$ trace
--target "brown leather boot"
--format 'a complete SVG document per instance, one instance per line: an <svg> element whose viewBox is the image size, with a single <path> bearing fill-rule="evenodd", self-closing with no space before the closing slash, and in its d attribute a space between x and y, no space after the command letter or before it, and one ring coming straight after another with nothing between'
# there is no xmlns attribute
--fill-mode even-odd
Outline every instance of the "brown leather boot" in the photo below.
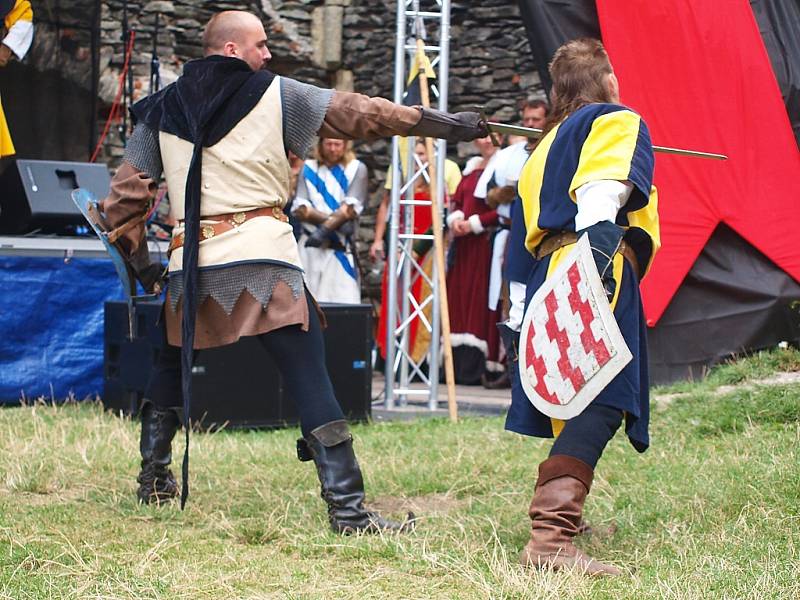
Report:
<svg viewBox="0 0 800 600"><path fill-rule="evenodd" d="M531 539L520 554L521 565L557 570L563 568L577 568L589 575L621 575L620 571L613 566L599 562L579 550L573 543L573 538L578 534L582 519L583 506L593 479L593 469L581 460L565 455L554 455L541 463L535 491L529 510L532 523Z"/></svg>

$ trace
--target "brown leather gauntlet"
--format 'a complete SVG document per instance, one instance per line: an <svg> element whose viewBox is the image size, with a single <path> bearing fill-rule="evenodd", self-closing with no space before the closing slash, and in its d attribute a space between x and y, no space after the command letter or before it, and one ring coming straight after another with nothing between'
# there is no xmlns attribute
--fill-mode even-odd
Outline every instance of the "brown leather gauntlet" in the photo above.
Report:
<svg viewBox="0 0 800 600"><path fill-rule="evenodd" d="M123 257L130 265L137 279L147 291L160 292L161 266L151 262L146 241L146 216L149 205L156 192L156 183L144 173L140 171L127 162L123 162L112 180L110 193L108 197L99 203L103 216L104 225L108 227L109 241L119 250Z"/></svg>
<svg viewBox="0 0 800 600"><path fill-rule="evenodd" d="M420 109L396 104L384 98L368 96L356 93L335 91L318 134L321 138L352 139L374 139L399 135L407 135L410 129L419 122L421 115Z"/></svg>

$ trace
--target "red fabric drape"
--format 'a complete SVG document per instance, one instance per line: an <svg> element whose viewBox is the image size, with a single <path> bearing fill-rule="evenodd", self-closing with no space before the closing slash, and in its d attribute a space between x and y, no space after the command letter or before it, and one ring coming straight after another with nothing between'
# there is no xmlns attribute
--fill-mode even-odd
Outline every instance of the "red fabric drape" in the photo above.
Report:
<svg viewBox="0 0 800 600"><path fill-rule="evenodd" d="M700 2L693 0L651 0L633 3L628 0L596 0L602 35L620 82L622 102L642 114L648 124L654 144L727 153L728 162L656 154L655 183L659 190L663 246L642 288L647 324L654 327L718 223L723 221L795 279L800 280L800 158L780 92L748 1Z"/></svg>

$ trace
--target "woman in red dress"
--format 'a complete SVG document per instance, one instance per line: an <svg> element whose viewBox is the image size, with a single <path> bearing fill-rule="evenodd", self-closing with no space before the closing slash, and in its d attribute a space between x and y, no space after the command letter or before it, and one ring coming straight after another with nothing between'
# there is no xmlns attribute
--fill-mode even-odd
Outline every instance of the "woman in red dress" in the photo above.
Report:
<svg viewBox="0 0 800 600"><path fill-rule="evenodd" d="M485 203L486 186L494 169L494 162L497 149L488 136L474 141L480 155L469 160L463 173L463 177L450 203L450 212L447 221L452 240L448 255L450 266L447 275L447 290L450 313L450 323L456 384L479 385L482 378L489 379L499 376L503 369L499 361L499 335L495 324L500 320L499 310L491 311L488 306L488 291L492 248L490 234L498 222L497 212Z"/></svg>

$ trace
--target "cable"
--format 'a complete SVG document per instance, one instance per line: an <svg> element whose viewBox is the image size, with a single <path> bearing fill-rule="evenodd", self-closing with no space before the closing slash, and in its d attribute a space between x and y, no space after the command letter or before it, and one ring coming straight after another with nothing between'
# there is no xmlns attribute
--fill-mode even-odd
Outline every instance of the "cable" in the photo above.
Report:
<svg viewBox="0 0 800 600"><path fill-rule="evenodd" d="M90 162L94 163L103 145L112 123L116 118L120 107L125 84L125 80L129 67L129 62L132 54L135 38L135 31L131 31L127 49L126 50L123 68L120 74L118 89L107 120L99 140L90 160Z"/></svg>

